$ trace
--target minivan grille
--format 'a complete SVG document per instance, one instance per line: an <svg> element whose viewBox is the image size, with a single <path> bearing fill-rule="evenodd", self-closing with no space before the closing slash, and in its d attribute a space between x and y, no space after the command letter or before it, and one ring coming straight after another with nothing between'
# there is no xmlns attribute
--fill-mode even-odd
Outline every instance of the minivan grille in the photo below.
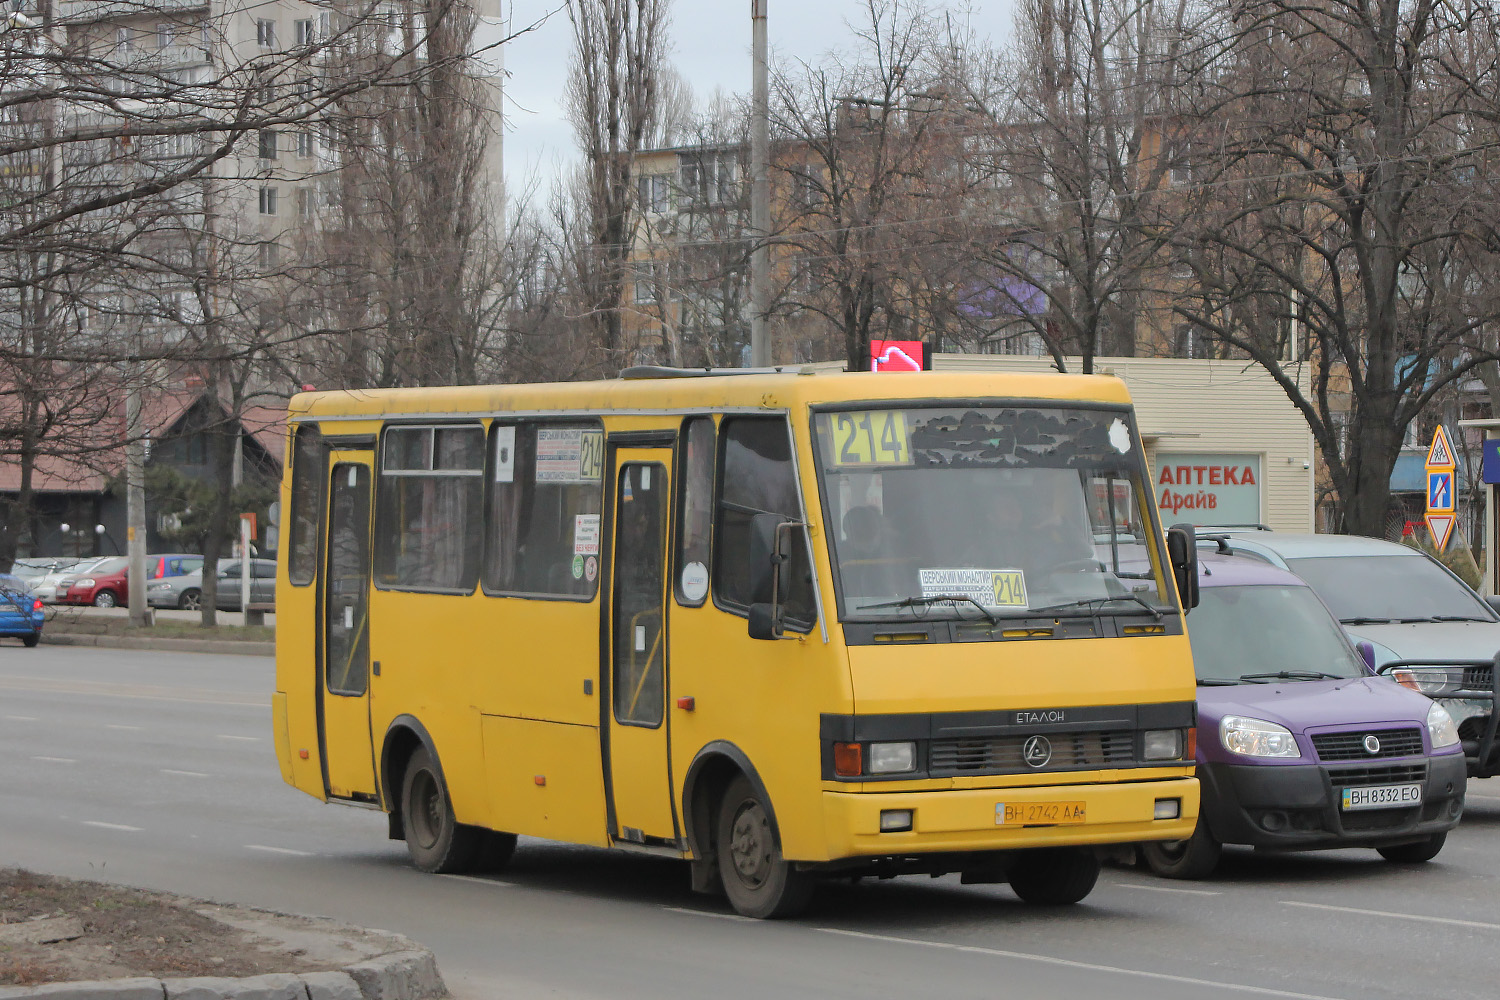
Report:
<svg viewBox="0 0 1500 1000"><path fill-rule="evenodd" d="M1335 788L1407 783L1425 781L1427 776L1427 766L1425 762L1420 764L1376 766L1353 768L1331 769L1329 773L1330 781Z"/></svg>
<svg viewBox="0 0 1500 1000"><path fill-rule="evenodd" d="M1423 749L1421 733L1418 728L1405 728L1316 734L1311 738L1320 759L1329 762L1421 755ZM1366 736L1374 736L1379 742L1379 750L1373 754L1367 751L1363 744Z"/></svg>
<svg viewBox="0 0 1500 1000"><path fill-rule="evenodd" d="M1129 729L1070 733L1047 733L1046 737L1051 747L1050 760L1041 767L1032 768L1023 759L1023 746L1029 735L965 739L933 739L930 746L930 774L940 775L1046 771L1059 769L1128 766L1134 762L1135 733Z"/></svg>

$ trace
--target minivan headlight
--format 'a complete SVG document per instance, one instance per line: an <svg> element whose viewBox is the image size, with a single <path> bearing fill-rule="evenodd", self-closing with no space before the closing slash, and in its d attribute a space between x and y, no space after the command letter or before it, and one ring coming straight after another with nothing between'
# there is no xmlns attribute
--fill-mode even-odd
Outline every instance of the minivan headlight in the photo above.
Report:
<svg viewBox="0 0 1500 1000"><path fill-rule="evenodd" d="M1442 706L1434 702L1429 709L1426 721L1431 745L1434 749L1452 746L1460 742L1460 736L1451 716Z"/></svg>
<svg viewBox="0 0 1500 1000"><path fill-rule="evenodd" d="M1221 741L1227 750L1243 756L1274 758L1297 758L1301 756L1295 738L1287 728L1274 723L1256 719L1234 716L1225 716L1221 722L1220 729Z"/></svg>

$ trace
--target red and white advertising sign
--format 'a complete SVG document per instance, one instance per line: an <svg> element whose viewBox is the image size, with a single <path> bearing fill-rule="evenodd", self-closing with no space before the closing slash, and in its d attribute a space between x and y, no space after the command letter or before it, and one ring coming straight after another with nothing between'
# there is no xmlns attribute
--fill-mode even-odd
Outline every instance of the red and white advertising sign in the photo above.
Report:
<svg viewBox="0 0 1500 1000"><path fill-rule="evenodd" d="M1199 525L1250 525L1262 522L1261 459L1259 455L1191 453L1160 453L1156 459L1156 480L1158 505L1165 520L1190 522Z"/></svg>
<svg viewBox="0 0 1500 1000"><path fill-rule="evenodd" d="M872 340L870 344L871 364L870 370L877 372L911 372L924 370L924 356L925 346L922 341L896 340Z"/></svg>

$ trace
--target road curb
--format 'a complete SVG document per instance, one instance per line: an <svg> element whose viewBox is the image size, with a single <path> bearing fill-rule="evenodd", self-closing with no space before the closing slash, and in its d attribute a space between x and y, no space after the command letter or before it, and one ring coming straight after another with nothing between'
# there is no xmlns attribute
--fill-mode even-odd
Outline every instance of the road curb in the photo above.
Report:
<svg viewBox="0 0 1500 1000"><path fill-rule="evenodd" d="M41 640L43 644L112 648L135 650L149 650L266 656L274 656L274 642L132 637L85 633L53 632L44 628Z"/></svg>
<svg viewBox="0 0 1500 1000"><path fill-rule="evenodd" d="M0 987L0 1000L170 1000L438 1000L449 996L431 951L420 948L407 948L348 966L341 971L297 974L282 973L240 978L195 977L170 979L134 978L88 982L51 983L28 987Z"/></svg>

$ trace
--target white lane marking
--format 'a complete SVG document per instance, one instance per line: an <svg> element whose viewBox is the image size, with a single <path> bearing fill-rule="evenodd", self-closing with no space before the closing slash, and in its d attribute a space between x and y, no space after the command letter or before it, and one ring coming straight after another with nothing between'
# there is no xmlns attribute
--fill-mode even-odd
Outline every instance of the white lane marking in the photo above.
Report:
<svg viewBox="0 0 1500 1000"><path fill-rule="evenodd" d="M225 740L252 742L259 742L259 737L252 737L236 735L218 734L217 738Z"/></svg>
<svg viewBox="0 0 1500 1000"><path fill-rule="evenodd" d="M512 883L496 879L492 879L480 877L445 873L440 877L456 880L470 882L492 886L511 887Z"/></svg>
<svg viewBox="0 0 1500 1000"><path fill-rule="evenodd" d="M210 776L207 773L183 770L167 769L160 769L161 773L170 775L205 778Z"/></svg>
<svg viewBox="0 0 1500 1000"><path fill-rule="evenodd" d="M1500 924L1467 920L1454 918L1401 913L1298 901L1281 900L1282 905L1404 920L1495 930L1500 930Z"/></svg>
<svg viewBox="0 0 1500 1000"><path fill-rule="evenodd" d="M722 913L678 907L664 907L667 911L689 915L740 922L757 923L762 923L762 921L736 914Z"/></svg>
<svg viewBox="0 0 1500 1000"><path fill-rule="evenodd" d="M1466 799L1471 799L1475 798L1488 800L1491 801L1500 801L1500 795L1489 795L1472 792L1467 792L1465 796Z"/></svg>
<svg viewBox="0 0 1500 1000"><path fill-rule="evenodd" d="M2 718L7 721L30 722L38 721L37 717L14 715L6 715L0 718Z"/></svg>
<svg viewBox="0 0 1500 1000"><path fill-rule="evenodd" d="M143 727L139 726L118 724L107 724L106 728L117 730L134 731L140 731Z"/></svg>
<svg viewBox="0 0 1500 1000"><path fill-rule="evenodd" d="M1204 896L1213 896L1222 895L1221 891L1159 886L1125 882L1111 882L1106 884L1115 887L1130 889Z"/></svg>
<svg viewBox="0 0 1500 1000"><path fill-rule="evenodd" d="M81 821L82 825L105 829L129 832L141 832L142 828L134 826L98 821Z"/></svg>
<svg viewBox="0 0 1500 1000"><path fill-rule="evenodd" d="M916 939L824 927L815 929L825 933L882 942L914 945L1035 962L1050 965L1118 975L1125 975L1217 989L1303 1000L1337 1000L1330 997L1283 990L1098 964L1065 959L1044 955L937 941Z"/></svg>
<svg viewBox="0 0 1500 1000"><path fill-rule="evenodd" d="M76 759L60 757L37 755L33 755L31 759L39 761L72 764L77 763Z"/></svg>
<svg viewBox="0 0 1500 1000"><path fill-rule="evenodd" d="M309 852L286 848L272 846L253 844L244 845L247 849L294 856L307 857L311 857L316 856L311 852Z"/></svg>

